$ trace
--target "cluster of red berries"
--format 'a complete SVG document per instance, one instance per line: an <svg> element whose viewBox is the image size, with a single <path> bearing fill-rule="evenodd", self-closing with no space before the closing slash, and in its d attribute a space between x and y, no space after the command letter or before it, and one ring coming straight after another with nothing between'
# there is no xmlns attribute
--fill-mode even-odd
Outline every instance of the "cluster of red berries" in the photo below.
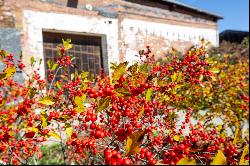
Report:
<svg viewBox="0 0 250 166"><path fill-rule="evenodd" d="M148 164L153 165L154 165L158 162L157 161L153 156L153 152L152 154L150 151L149 152L147 148L141 148L140 153L140 158L143 159L147 159L148 163Z"/></svg>
<svg viewBox="0 0 250 166"><path fill-rule="evenodd" d="M61 65L59 66L66 67L72 64L71 57L69 56L63 56L56 62L59 64Z"/></svg>
<svg viewBox="0 0 250 166"><path fill-rule="evenodd" d="M126 157L124 159L121 153L115 150L113 150L109 148L107 148L106 150L105 148L104 155L106 164L113 165L133 165L133 163L131 159Z"/></svg>

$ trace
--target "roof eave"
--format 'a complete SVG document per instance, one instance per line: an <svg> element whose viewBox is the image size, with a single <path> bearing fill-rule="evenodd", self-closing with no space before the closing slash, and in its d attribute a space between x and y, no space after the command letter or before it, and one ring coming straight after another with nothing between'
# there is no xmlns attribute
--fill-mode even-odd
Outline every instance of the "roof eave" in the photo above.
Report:
<svg viewBox="0 0 250 166"><path fill-rule="evenodd" d="M174 0L161 0L163 1L174 4L175 5L176 5L186 8L193 10L197 12L205 14L216 18L217 19L224 19L223 16L222 16L218 14L214 13L204 10L202 10L198 8L194 7L190 5L185 4L181 2Z"/></svg>

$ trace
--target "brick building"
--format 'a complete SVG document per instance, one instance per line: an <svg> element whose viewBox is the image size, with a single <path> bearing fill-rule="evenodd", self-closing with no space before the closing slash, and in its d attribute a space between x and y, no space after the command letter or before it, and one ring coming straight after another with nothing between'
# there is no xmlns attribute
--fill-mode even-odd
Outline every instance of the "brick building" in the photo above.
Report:
<svg viewBox="0 0 250 166"><path fill-rule="evenodd" d="M74 62L81 69L97 73L102 67L107 73L110 62L120 62L126 60L130 62L137 60L135 54L146 45L150 45L155 51L156 56L163 53L172 47L183 50L196 43L202 38L209 40L216 47L219 43L217 21L222 18L221 16L183 4L177 1L171 0L0 0L0 49L6 49L12 53L17 55L22 49L24 56L24 62L29 62L30 57L42 58L44 63L40 72L43 77L46 76L46 60L54 57L56 53L56 45L61 42L61 38L71 38L73 43L73 48L71 52L76 58Z"/></svg>

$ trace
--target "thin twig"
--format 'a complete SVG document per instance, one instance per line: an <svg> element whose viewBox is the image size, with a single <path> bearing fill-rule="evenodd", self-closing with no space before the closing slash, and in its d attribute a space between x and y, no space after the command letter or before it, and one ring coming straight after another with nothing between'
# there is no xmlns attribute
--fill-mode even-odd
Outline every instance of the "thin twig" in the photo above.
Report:
<svg viewBox="0 0 250 166"><path fill-rule="evenodd" d="M62 68L60 67L58 67L54 76L51 82L49 87L48 96L50 95L51 87L54 81L59 70L60 69Z"/></svg>
<svg viewBox="0 0 250 166"><path fill-rule="evenodd" d="M65 154L65 150L63 146L62 138L61 133L59 129L59 123L56 124L58 124L58 128L60 137L60 144L63 156L64 161L64 165L66 165L66 159L67 159Z"/></svg>

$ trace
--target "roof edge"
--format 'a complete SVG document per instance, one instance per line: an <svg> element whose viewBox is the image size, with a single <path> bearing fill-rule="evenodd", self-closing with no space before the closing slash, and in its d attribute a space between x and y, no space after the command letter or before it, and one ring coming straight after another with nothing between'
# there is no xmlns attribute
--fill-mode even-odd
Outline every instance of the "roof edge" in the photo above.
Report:
<svg viewBox="0 0 250 166"><path fill-rule="evenodd" d="M162 1L170 3L183 7L191 9L196 11L202 13L215 17L218 19L224 19L223 16L220 15L216 13L207 11L207 10L200 9L187 4L181 2L177 0L160 0Z"/></svg>

